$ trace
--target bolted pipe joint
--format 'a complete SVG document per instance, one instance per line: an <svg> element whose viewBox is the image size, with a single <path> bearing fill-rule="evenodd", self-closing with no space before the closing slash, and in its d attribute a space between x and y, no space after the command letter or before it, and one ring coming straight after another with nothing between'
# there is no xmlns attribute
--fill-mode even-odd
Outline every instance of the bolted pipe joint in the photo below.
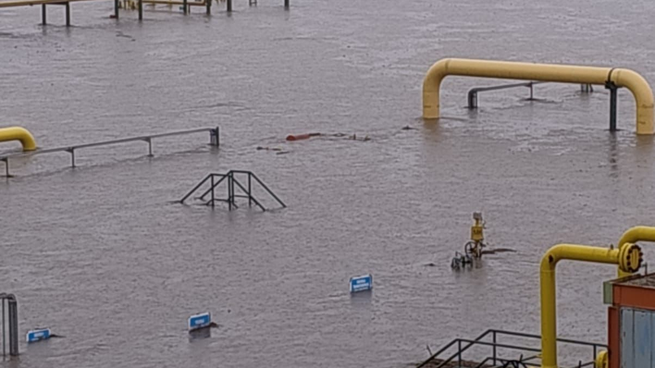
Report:
<svg viewBox="0 0 655 368"><path fill-rule="evenodd" d="M637 272L640 268L643 262L643 253L638 245L631 243L625 243L619 250L619 267L623 272L632 273Z"/></svg>

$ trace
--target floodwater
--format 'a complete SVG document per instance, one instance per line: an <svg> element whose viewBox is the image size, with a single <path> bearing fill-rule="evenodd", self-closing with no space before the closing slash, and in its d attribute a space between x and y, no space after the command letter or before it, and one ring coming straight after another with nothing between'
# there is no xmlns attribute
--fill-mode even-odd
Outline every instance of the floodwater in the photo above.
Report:
<svg viewBox="0 0 655 368"><path fill-rule="evenodd" d="M619 133L608 133L608 92L601 87L584 96L576 85L550 84L535 86L536 101L527 101L527 88L480 94L480 109L472 113L465 108L467 89L500 81L450 77L443 85L442 120L426 125L421 119L421 83L428 66L442 57L462 57L627 67L655 82L654 1L559 0L540 2L465 0L362 1L294 0L286 12L281 0L261 0L253 7L239 0L230 16L220 3L209 18L196 8L186 18L176 9L146 9L142 24L134 11L122 11L120 21L111 20L112 2L72 3L73 28L65 28L62 7L48 7L50 26L40 27L40 7L0 10L0 124L28 127L43 148L192 128L221 126L222 144L218 151L207 146L208 134L155 140L153 159L142 142L77 152L78 167L71 170L67 153L12 161L13 178L0 180L2 219L0 242L0 291L18 295L21 333L44 325L66 338L22 346L20 359L1 363L1 367L403 367L421 360L454 337L473 337L489 328L539 333L538 265L543 252L560 241L604 246L615 242L630 226L653 224L653 140L635 137L634 101L628 91L619 91ZM612 266L563 262L558 268L559 335L566 337L605 342L606 308L602 303L602 282L616 275ZM232 169L253 170L289 207L265 213L243 204L235 211L174 203L208 173ZM467 241L473 211L482 211L488 226L485 234L490 245L518 250L487 257L480 268L454 273L448 263ZM207 338L190 339L185 327L188 316L209 310L220 327ZM370 295L349 295L348 277L372 272L375 288ZM371 138L370 142L327 136L287 144L285 135L310 132L354 134ZM655 252L645 246L646 260L655 260ZM1 147L4 151L21 148L14 142ZM287 154L256 147L281 148Z"/></svg>

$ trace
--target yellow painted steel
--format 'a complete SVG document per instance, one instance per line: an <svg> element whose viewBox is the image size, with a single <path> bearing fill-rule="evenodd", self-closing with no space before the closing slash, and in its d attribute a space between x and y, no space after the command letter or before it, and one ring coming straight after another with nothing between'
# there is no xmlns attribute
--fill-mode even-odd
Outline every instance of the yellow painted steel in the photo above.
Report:
<svg viewBox="0 0 655 368"><path fill-rule="evenodd" d="M23 151L33 151L37 148L35 139L29 131L21 127L9 127L5 128L0 128L0 142L11 141L20 141L23 147Z"/></svg>
<svg viewBox="0 0 655 368"><path fill-rule="evenodd" d="M447 58L438 61L429 69L424 79L423 88L423 117L427 119L435 119L440 117L440 86L443 79L449 75L482 77L508 79L531 80L568 83L605 85L607 81L613 83L618 87L625 87L631 91L636 101L636 126L637 134L653 134L653 112L654 100L651 88L646 80L640 75L632 70L615 68L561 65L528 63L484 60Z"/></svg>
<svg viewBox="0 0 655 368"><path fill-rule="evenodd" d="M601 351L597 356L594 367L597 368L608 368L609 364L609 360L607 351Z"/></svg>
<svg viewBox="0 0 655 368"><path fill-rule="evenodd" d="M642 241L655 242L655 227L639 226L631 228L624 233L619 240L618 247L621 248L627 243L636 243ZM625 277L631 275L632 273L623 271L620 267L618 270L618 277Z"/></svg>
<svg viewBox="0 0 655 368"><path fill-rule="evenodd" d="M540 268L541 290L541 317L542 351L542 368L557 368L557 349L556 288L556 275L555 271L558 261L566 259L571 260L610 264L616 264L628 271L635 272L642 265L629 259L640 252L639 247L630 243L626 243L623 249L615 249L572 244L563 244L555 245L546 252L542 259Z"/></svg>

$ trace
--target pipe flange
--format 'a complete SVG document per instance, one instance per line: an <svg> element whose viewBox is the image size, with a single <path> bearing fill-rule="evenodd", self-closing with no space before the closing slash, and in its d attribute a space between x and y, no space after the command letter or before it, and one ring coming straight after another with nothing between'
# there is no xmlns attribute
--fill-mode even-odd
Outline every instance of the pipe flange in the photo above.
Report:
<svg viewBox="0 0 655 368"><path fill-rule="evenodd" d="M630 273L634 273L639 270L643 262L643 253L638 245L631 243L625 243L619 251L619 266L622 271Z"/></svg>
<svg viewBox="0 0 655 368"><path fill-rule="evenodd" d="M607 351L602 351L597 355L594 366L596 368L608 368L608 363L609 365L608 359L608 355Z"/></svg>

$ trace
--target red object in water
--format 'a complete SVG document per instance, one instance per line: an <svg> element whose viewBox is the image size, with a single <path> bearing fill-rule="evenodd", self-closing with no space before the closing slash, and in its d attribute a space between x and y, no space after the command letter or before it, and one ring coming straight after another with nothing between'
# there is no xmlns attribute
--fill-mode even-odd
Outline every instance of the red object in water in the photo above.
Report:
<svg viewBox="0 0 655 368"><path fill-rule="evenodd" d="M114 14L110 14L109 18L112 19L116 19L116 15Z"/></svg>
<svg viewBox="0 0 655 368"><path fill-rule="evenodd" d="M287 141L294 141L299 140L308 139L311 137L320 135L320 133L308 133L308 134L288 135L286 138Z"/></svg>

